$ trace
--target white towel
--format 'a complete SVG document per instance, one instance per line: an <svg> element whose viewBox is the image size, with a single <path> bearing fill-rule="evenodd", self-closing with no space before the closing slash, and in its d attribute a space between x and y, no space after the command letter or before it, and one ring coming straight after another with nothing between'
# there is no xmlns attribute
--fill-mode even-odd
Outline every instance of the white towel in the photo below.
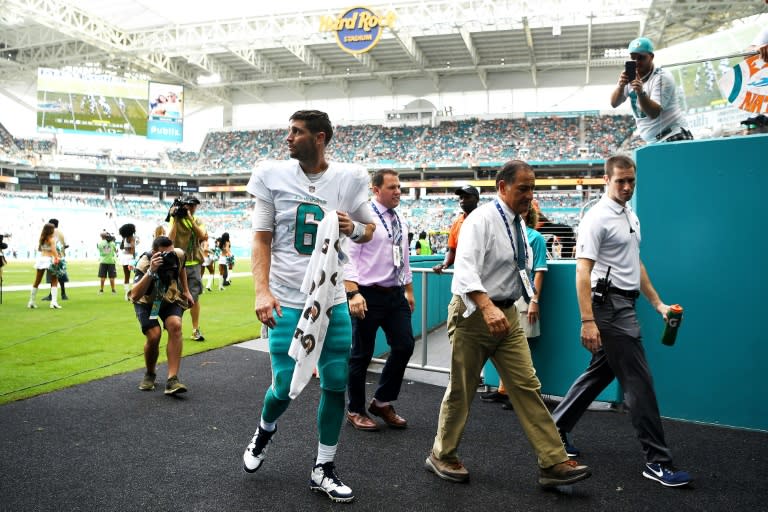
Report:
<svg viewBox="0 0 768 512"><path fill-rule="evenodd" d="M319 224L316 237L316 243L300 290L308 295L306 302L291 343L288 353L296 362L291 383L289 395L291 399L296 398L311 379L322 351L338 283L343 282L343 265L347 259L341 249L337 211L329 211Z"/></svg>

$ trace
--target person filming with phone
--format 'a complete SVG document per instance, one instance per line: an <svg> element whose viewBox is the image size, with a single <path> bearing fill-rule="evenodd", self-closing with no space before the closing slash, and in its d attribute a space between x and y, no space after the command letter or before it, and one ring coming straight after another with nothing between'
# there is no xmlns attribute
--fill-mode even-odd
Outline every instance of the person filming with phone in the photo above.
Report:
<svg viewBox="0 0 768 512"><path fill-rule="evenodd" d="M654 66L654 46L650 39L643 37L631 41L628 47L631 60L626 62L624 71L620 75L619 81L611 96L611 105L616 108L629 98L639 134L647 143L680 141L693 139L692 133L688 130L676 96L676 85L674 79L669 71Z"/></svg>

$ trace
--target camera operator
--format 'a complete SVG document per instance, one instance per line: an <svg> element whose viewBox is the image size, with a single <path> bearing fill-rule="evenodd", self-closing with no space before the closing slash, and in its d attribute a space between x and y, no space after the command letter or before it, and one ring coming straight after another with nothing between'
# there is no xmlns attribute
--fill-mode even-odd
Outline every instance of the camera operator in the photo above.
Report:
<svg viewBox="0 0 768 512"><path fill-rule="evenodd" d="M138 389L151 392L155 387L156 365L159 354L159 344L162 332L158 318L162 320L168 335L166 351L168 372L165 394L170 395L187 392L187 388L178 379L183 342L182 333L182 319L183 311L195 303L188 286L184 252L180 249L174 248L173 243L168 237L160 236L153 241L151 252L143 254L136 263L134 283L130 293L136 315L146 339L144 350L146 373Z"/></svg>
<svg viewBox="0 0 768 512"><path fill-rule="evenodd" d="M208 238L207 232L202 222L194 216L200 201L192 195L175 200L166 220L170 223L169 237L173 242L174 246L184 251L186 258L185 266L190 292L194 300L190 309L193 330L192 339L201 342L205 339L201 332L199 327L200 305L198 301L199 297L202 292L202 264L204 257L201 243Z"/></svg>
<svg viewBox="0 0 768 512"><path fill-rule="evenodd" d="M99 256L99 261L98 276L100 279L100 286L99 295L103 295L104 283L108 275L113 295L116 294L115 282L116 274L116 267L115 267L117 251L117 247L115 243L115 237L110 233L105 230L100 233L101 241L97 243L97 248Z"/></svg>

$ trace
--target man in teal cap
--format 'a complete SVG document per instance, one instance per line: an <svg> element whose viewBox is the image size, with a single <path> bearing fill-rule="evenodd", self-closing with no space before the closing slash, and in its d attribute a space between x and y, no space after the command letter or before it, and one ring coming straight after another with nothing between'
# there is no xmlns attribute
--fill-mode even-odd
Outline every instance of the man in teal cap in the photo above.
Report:
<svg viewBox="0 0 768 512"><path fill-rule="evenodd" d="M611 96L611 104L615 109L629 97L639 135L648 143L689 140L693 138L685 123L684 118L677 101L676 86L674 79L669 71L653 66L654 46L650 39L641 37L630 42L628 48L631 60L635 63L636 71L634 78L627 75L626 68L622 71L618 83Z"/></svg>

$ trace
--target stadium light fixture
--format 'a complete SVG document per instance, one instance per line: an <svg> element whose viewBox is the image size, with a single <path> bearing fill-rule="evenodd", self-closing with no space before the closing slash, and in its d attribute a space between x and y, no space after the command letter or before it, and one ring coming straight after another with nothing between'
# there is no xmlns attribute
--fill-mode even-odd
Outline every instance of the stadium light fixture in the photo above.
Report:
<svg viewBox="0 0 768 512"><path fill-rule="evenodd" d="M202 75L198 76L197 81L198 85L205 85L216 84L221 82L221 77L219 73L215 73L208 75Z"/></svg>
<svg viewBox="0 0 768 512"><path fill-rule="evenodd" d="M11 27L15 26L20 25L24 22L24 18L22 16L12 13L8 12L4 12L0 17L0 23L6 26Z"/></svg>

